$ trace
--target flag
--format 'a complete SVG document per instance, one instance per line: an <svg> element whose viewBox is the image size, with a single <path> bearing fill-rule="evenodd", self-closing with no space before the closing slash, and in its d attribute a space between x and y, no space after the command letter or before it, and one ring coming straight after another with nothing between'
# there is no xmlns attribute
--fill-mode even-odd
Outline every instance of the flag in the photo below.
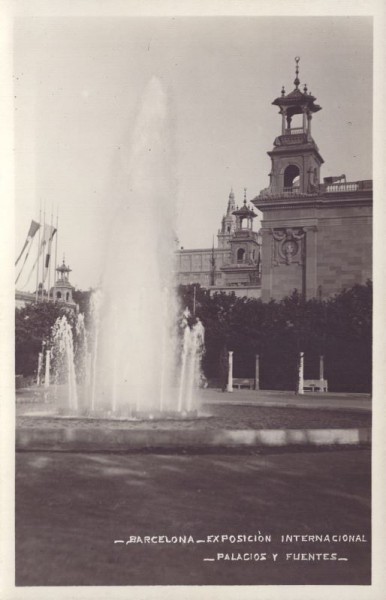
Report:
<svg viewBox="0 0 386 600"><path fill-rule="evenodd" d="M26 286L30 279L32 274L36 267L39 259L43 253L48 243L50 249L50 240L52 243L52 239L56 231L56 229L51 225L44 225L44 230L40 245L38 249L38 254L33 266L30 271L28 278L25 284Z"/></svg>
<svg viewBox="0 0 386 600"><path fill-rule="evenodd" d="M23 263L19 272L16 279L15 284L17 284L25 266L29 257L31 249L33 245L33 239L34 239L33 237L28 247Z"/></svg>
<svg viewBox="0 0 386 600"><path fill-rule="evenodd" d="M24 252L27 247L40 227L40 224L32 220L31 223L27 236L26 240L20 253L15 263L15 267L17 265Z"/></svg>
<svg viewBox="0 0 386 600"><path fill-rule="evenodd" d="M51 250L52 242L55 235L57 231L54 227L50 226L52 229L50 236L47 243L47 249L45 261L45 269L43 281L45 281L49 269Z"/></svg>

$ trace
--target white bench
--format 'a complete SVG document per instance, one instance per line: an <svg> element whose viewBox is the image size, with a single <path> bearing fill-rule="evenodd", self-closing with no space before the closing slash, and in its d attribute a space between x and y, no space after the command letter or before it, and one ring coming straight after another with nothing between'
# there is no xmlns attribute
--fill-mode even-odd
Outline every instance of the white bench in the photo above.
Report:
<svg viewBox="0 0 386 600"><path fill-rule="evenodd" d="M328 384L326 379L304 379L303 384L303 390L306 391L317 392L315 391L322 392L327 392L328 390Z"/></svg>
<svg viewBox="0 0 386 600"><path fill-rule="evenodd" d="M233 387L240 389L244 387L244 388L253 389L254 387L255 382L254 378L233 378Z"/></svg>

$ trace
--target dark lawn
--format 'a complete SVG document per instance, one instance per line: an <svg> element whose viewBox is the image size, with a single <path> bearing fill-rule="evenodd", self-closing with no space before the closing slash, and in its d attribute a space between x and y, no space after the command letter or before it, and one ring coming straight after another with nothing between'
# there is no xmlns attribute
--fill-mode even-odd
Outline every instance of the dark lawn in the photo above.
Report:
<svg viewBox="0 0 386 600"><path fill-rule="evenodd" d="M203 455L18 453L16 491L16 585L210 585L321 584L370 584L370 543L280 544L279 535L289 533L358 533L370 540L370 450L358 449L320 452L308 449L298 453ZM272 535L272 543L211 544L199 543L181 545L165 544L114 544L114 539L127 540L130 535L193 535L197 540L212 534L253 534L259 532ZM294 562L285 560L285 553L335 552L349 561ZM202 559L230 553L268 553L268 561L259 562L210 562ZM276 564L272 559L272 552L279 554Z"/></svg>

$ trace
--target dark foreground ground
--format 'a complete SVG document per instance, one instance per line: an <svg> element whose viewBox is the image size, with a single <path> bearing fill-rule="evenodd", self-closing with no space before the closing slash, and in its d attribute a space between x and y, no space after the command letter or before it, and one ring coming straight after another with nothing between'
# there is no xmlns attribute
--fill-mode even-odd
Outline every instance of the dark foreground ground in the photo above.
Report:
<svg viewBox="0 0 386 600"><path fill-rule="evenodd" d="M205 455L17 453L16 506L16 584L20 586L107 585L166 585L365 584L370 584L370 449L359 449L266 453ZM359 534L367 541L324 543L303 542L282 543L279 536L287 534ZM254 534L272 535L272 543L246 542L239 543L197 542L211 535ZM193 535L194 543L125 543L133 536L176 536ZM309 559L309 553L331 555L348 560L293 560L302 554ZM230 560L250 555L254 560Z"/></svg>

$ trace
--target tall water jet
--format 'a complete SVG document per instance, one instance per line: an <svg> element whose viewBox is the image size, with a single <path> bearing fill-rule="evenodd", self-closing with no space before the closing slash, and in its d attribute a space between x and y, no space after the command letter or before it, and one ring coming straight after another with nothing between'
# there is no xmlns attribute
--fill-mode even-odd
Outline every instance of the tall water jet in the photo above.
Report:
<svg viewBox="0 0 386 600"><path fill-rule="evenodd" d="M121 154L121 171L117 183L119 200L106 250L106 261L99 304L94 316L97 325L94 338L92 409L96 411L111 411L122 414L132 414L136 412L178 410L178 377L176 372L177 340L177 305L174 276L175 226L176 209L171 168L170 121L168 115L167 99L158 79L152 79L145 91L131 141L131 150L128 154L123 147Z"/></svg>

